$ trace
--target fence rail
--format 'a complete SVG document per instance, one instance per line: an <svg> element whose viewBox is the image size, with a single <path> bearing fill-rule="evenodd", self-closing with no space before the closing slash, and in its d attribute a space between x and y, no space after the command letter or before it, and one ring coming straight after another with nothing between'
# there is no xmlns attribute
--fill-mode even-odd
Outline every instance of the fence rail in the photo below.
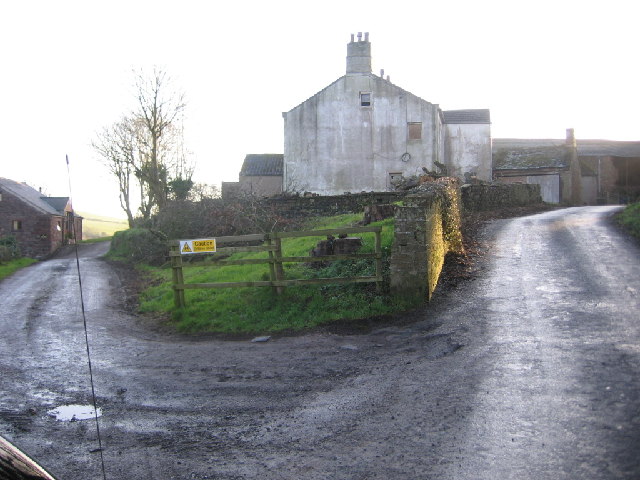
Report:
<svg viewBox="0 0 640 480"><path fill-rule="evenodd" d="M214 288L263 287L272 287L276 294L281 294L284 287L299 285L315 285L375 282L379 291L382 284L382 275L381 226L359 227L290 232L274 232L263 234L217 237L216 245L229 244L262 242L262 245L235 246L218 248L215 255L223 255L244 252L266 252L269 256L265 258L227 260L218 260L210 267L221 267L235 265L246 265L269 264L269 281L190 283L185 283L182 258L177 240L169 243L175 306L185 307L185 289ZM317 256L295 256L283 257L282 252L282 238L316 237L354 233L374 233L375 237L374 253L329 255ZM374 276L318 278L314 279L286 279L283 264L360 259L374 259L376 272Z"/></svg>

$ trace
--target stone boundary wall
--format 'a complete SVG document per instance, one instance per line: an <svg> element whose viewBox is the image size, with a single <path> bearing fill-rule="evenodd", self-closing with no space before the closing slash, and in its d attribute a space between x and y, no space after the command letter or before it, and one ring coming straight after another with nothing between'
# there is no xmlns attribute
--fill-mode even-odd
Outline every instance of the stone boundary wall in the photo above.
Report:
<svg viewBox="0 0 640 480"><path fill-rule="evenodd" d="M329 196L291 197L275 197L262 200L267 206L273 206L282 215L287 218L305 216L325 216L364 212L365 206L374 205L390 204L415 195L411 192L371 192L356 194ZM529 184L495 184L463 185L460 190L462 210L474 212L509 207L515 207L533 205L542 203L542 199L539 185Z"/></svg>
<svg viewBox="0 0 640 480"><path fill-rule="evenodd" d="M447 253L452 251L461 253L463 248L461 239L460 220L459 193L457 188L451 188L451 185L441 185L439 189L428 194L408 196L405 201L406 206L396 207L394 239L390 258L391 291L394 296L411 297L417 300L430 299L436 287Z"/></svg>
<svg viewBox="0 0 640 480"><path fill-rule="evenodd" d="M461 213L464 209L469 212L530 205L542 203L539 185L519 184L503 184L459 185L450 179L441 179L436 182L429 182L410 192L378 192L333 196L293 197L279 197L262 200L266 205L271 206L281 215L288 218L306 216L324 216L364 212L365 207L373 205L388 205L401 200L405 206L395 206L395 229L390 261L390 287L393 295L413 298L417 300L430 299L436 287L446 256L449 252L463 253L461 226Z"/></svg>
<svg viewBox="0 0 640 480"><path fill-rule="evenodd" d="M462 205L464 210L477 212L509 207L516 207L540 204L542 203L540 185L534 184L522 184L518 183L510 184L502 184L495 183L491 184L463 185L461 189Z"/></svg>
<svg viewBox="0 0 640 480"><path fill-rule="evenodd" d="M366 206L377 204L389 204L403 199L407 194L403 192L369 192L367 193L345 195L331 196L291 197L277 197L264 200L265 204L276 208L279 213L285 217L316 216L327 216L363 212Z"/></svg>

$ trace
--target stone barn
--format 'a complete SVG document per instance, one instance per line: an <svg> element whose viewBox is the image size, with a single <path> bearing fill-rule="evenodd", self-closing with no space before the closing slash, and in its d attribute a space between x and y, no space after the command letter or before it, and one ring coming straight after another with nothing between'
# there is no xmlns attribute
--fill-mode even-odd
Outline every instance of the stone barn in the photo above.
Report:
<svg viewBox="0 0 640 480"><path fill-rule="evenodd" d="M540 184L543 201L550 203L571 203L572 190L571 163L573 129L567 129L567 139L493 139L493 168L495 180L505 183L521 183ZM624 141L577 139L575 143L575 153L579 170L580 184L578 189L580 200L576 203L592 205L629 203L640 198L640 141Z"/></svg>
<svg viewBox="0 0 640 480"><path fill-rule="evenodd" d="M62 245L73 242L73 238L82 239L82 218L73 215L71 205L68 197L51 197L45 196L39 191L25 184L4 178L0 178L0 238L7 237L14 237L22 255L34 258L43 258L57 250Z"/></svg>

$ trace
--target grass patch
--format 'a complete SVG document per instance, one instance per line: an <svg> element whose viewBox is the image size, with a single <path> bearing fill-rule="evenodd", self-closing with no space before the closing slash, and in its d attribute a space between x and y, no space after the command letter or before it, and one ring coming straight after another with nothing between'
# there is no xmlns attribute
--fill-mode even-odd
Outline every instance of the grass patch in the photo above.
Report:
<svg viewBox="0 0 640 480"><path fill-rule="evenodd" d="M87 239L81 241L82 244L91 244L104 242L109 241L114 237L111 236L106 236L108 237L103 237Z"/></svg>
<svg viewBox="0 0 640 480"><path fill-rule="evenodd" d="M31 258L23 257L24 258L15 259L10 261L6 263L0 264L0 280L4 279L16 271L30 265L38 261Z"/></svg>
<svg viewBox="0 0 640 480"><path fill-rule="evenodd" d="M78 215L83 216L83 240L111 237L115 232L129 229L129 227L127 220L110 217L102 216L84 212L78 212Z"/></svg>
<svg viewBox="0 0 640 480"><path fill-rule="evenodd" d="M179 330L193 332L217 332L231 334L253 334L303 330L342 320L354 320L388 314L407 309L414 305L399 303L384 292L378 294L374 284L358 284L286 287L282 296L275 295L269 287L186 290L186 307L181 309L174 308L170 268L148 268L148 272L157 280L157 285L146 290L141 296L140 311L145 312L170 312ZM268 265L251 265L212 267L215 257L207 257L205 261L195 262L183 269L186 283L250 281L268 280ZM374 260L359 259L347 261L334 261L320 267L297 263L284 264L286 279L317 278L373 275L375 271ZM305 237L301 238L282 239L283 256L307 256L312 248L326 237ZM361 219L361 215L342 215L309 222L305 228L309 230L338 228L353 225ZM387 267L393 236L393 218L373 224L383 226L382 241L384 262ZM375 235L371 233L359 234L363 242L362 253L375 251ZM232 259L247 258L266 258L266 253L242 253L233 255Z"/></svg>
<svg viewBox="0 0 640 480"><path fill-rule="evenodd" d="M617 215L617 221L628 231L634 236L640 240L640 202L628 205L624 210Z"/></svg>

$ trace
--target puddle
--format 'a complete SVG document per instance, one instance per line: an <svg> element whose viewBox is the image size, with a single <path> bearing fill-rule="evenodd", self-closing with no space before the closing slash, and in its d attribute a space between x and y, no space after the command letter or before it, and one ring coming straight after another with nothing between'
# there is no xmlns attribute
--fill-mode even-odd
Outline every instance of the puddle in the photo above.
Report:
<svg viewBox="0 0 640 480"><path fill-rule="evenodd" d="M95 418L96 414L92 405L79 405L66 405L57 407L48 411L49 415L54 417L60 421L75 421L91 419ZM99 418L102 414L100 407L97 410L97 415Z"/></svg>

